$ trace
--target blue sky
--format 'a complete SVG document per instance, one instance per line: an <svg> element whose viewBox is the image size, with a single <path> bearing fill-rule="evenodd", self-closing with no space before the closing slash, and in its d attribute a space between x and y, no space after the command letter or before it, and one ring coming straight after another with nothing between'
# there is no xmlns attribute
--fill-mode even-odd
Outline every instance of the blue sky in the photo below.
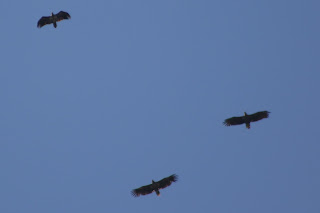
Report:
<svg viewBox="0 0 320 213"><path fill-rule="evenodd" d="M17 1L5 0L0 3L2 10L0 17L1 30L0 115L0 201L0 213L109 212L115 213L136 212L157 212L282 213L320 213L319 195L320 187L320 146L318 138L320 61L319 1L277 0L249 1L170 0L154 1L104 0L85 1L65 0L49 1L45 0ZM137 198L131 197L130 190L175 173L180 181L161 191L160 198L153 194ZM270 118L252 124L249 131L244 126L226 127L222 125L223 119L264 110L271 111ZM37 29L36 25L39 18L61 10L69 12L72 20L59 22L56 30L52 25Z"/></svg>

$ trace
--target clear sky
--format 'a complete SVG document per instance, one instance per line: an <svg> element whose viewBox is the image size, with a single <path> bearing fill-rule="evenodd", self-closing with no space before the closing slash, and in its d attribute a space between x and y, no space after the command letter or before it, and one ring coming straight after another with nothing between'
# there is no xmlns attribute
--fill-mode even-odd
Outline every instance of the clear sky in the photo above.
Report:
<svg viewBox="0 0 320 213"><path fill-rule="evenodd" d="M155 213L172 212L197 213L320 213L320 142L319 138L320 80L320 42L319 13L320 1L316 0L135 0L34 0L26 1L2 0L0 18L1 29L0 68L0 213L7 213ZM131 196L130 190L163 178L176 173L180 181L161 191L160 198L153 194L136 198ZM244 126L224 127L223 119L263 110L271 111L270 118L252 124L249 131ZM38 29L36 25L41 16L48 16L61 10L68 12L72 19L60 22L56 29L51 25Z"/></svg>

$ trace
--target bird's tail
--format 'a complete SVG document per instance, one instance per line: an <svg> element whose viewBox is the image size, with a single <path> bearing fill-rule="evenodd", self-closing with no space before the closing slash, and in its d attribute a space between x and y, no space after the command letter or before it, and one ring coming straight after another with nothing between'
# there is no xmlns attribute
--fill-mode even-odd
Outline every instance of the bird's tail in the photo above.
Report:
<svg viewBox="0 0 320 213"><path fill-rule="evenodd" d="M246 123L246 128L249 129L250 129L250 123Z"/></svg>
<svg viewBox="0 0 320 213"><path fill-rule="evenodd" d="M57 27L57 23L55 22L53 24L55 29Z"/></svg>

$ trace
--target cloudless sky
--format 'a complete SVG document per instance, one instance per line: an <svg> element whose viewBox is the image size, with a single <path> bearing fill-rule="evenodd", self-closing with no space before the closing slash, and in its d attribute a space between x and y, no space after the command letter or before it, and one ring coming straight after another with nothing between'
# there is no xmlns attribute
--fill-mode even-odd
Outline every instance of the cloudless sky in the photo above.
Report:
<svg viewBox="0 0 320 213"><path fill-rule="evenodd" d="M320 81L319 38L320 2L315 0L161 0L91 0L33 0L27 1L1 0L0 5L1 44L0 53L0 213L127 213L194 212L239 213L320 213L320 142L319 137ZM136 198L130 195L131 190L161 179L175 173L180 179L162 191L160 198L153 194ZM243 126L224 127L222 123L226 118L265 110L272 112L269 118L252 124L250 131ZM41 16L48 16L61 10L68 12L72 19L59 22L56 29L51 25L38 29L36 25Z"/></svg>

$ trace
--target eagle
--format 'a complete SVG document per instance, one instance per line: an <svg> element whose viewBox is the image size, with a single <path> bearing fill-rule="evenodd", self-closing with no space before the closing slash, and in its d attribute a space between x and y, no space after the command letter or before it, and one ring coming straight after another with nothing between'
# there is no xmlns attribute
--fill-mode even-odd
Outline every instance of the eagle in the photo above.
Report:
<svg viewBox="0 0 320 213"><path fill-rule="evenodd" d="M67 12L61 11L59 13L55 14L51 13L51 16L44 16L38 21L37 26L39 28L43 27L45 25L54 23L53 24L54 28L58 27L56 22L57 22L61 21L65 19L70 19L71 17Z"/></svg>
<svg viewBox="0 0 320 213"><path fill-rule="evenodd" d="M159 189L162 189L167 187L171 185L172 182L176 182L178 180L178 176L175 174L171 175L171 176L164 178L161 180L157 182L156 183L153 179L152 182L152 184L146 185L136 189L132 190L132 192L131 192L134 197L138 197L141 195L145 195L150 194L155 191L158 197L160 194Z"/></svg>
<svg viewBox="0 0 320 213"><path fill-rule="evenodd" d="M244 116L238 117L232 117L227 119L222 123L226 126L238 125L246 123L245 124L247 129L250 129L250 122L255 122L265 118L268 118L270 112L266 111L261 111L253 114L249 115L245 112L244 111Z"/></svg>

